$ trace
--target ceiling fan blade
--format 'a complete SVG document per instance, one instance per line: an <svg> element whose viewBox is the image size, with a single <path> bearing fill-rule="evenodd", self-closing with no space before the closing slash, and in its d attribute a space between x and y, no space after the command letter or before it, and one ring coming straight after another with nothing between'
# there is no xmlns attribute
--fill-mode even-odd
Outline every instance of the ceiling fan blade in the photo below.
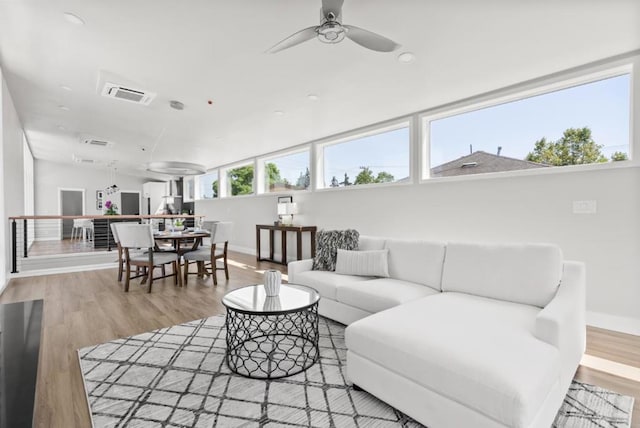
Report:
<svg viewBox="0 0 640 428"><path fill-rule="evenodd" d="M298 32L297 32L281 41L266 51L266 53L276 53L280 51L294 46L309 40L317 36L316 26L312 26L314 27L309 27Z"/></svg>
<svg viewBox="0 0 640 428"><path fill-rule="evenodd" d="M336 18L340 16L344 0L322 0L322 11L323 17L326 17L329 13L333 13Z"/></svg>
<svg viewBox="0 0 640 428"><path fill-rule="evenodd" d="M347 29L346 36L347 37L356 43L364 47L375 51L384 52L390 52L396 50L400 45L393 41L385 37L361 28L349 25L343 25L343 27Z"/></svg>

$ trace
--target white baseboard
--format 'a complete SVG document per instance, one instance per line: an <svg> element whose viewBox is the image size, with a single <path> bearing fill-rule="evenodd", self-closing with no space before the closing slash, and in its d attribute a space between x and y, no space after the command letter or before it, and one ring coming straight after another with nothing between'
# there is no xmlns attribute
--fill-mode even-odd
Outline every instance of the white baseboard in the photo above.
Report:
<svg viewBox="0 0 640 428"><path fill-rule="evenodd" d="M97 264L91 265L71 266L65 267L45 269L25 271L16 273L10 274L10 278L17 278L39 276L63 273L79 272L86 271L94 270L111 269L117 268L117 261L112 263Z"/></svg>
<svg viewBox="0 0 640 428"><path fill-rule="evenodd" d="M248 254L255 255L255 248L244 247L240 246L233 245L229 245L229 250L239 252L244 254Z"/></svg>
<svg viewBox="0 0 640 428"><path fill-rule="evenodd" d="M59 241L61 240L60 237L38 237L34 238L34 241Z"/></svg>
<svg viewBox="0 0 640 428"><path fill-rule="evenodd" d="M640 319L635 318L623 317L599 312L587 311L586 317L587 319L587 324L591 326L624 333L640 336Z"/></svg>
<svg viewBox="0 0 640 428"><path fill-rule="evenodd" d="M4 284L0 284L0 295L2 295L2 294L7 287L9 283L11 277L10 276L11 274L7 272L6 275Z"/></svg>
<svg viewBox="0 0 640 428"><path fill-rule="evenodd" d="M255 256L255 248L244 247L232 245L229 245L229 250L241 253ZM281 253L277 252L274 252L274 260L281 260ZM287 262L295 261L297 259L294 257L288 257ZM268 256L268 251L263 251L261 255L264 257Z"/></svg>

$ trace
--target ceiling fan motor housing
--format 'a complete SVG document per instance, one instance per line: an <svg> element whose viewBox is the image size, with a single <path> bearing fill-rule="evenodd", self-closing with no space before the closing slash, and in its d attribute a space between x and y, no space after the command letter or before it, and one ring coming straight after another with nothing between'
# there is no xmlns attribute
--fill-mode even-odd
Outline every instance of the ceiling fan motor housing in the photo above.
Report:
<svg viewBox="0 0 640 428"><path fill-rule="evenodd" d="M346 32L343 26L339 22L335 21L327 21L317 28L318 38L321 42L328 43L337 43L343 40L346 36Z"/></svg>

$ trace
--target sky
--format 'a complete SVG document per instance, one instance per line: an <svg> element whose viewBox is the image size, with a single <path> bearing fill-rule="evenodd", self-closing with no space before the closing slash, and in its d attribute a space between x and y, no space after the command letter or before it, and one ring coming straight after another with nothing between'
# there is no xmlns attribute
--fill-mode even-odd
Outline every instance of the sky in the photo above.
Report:
<svg viewBox="0 0 640 428"><path fill-rule="evenodd" d="M324 177L325 185L329 186L334 175L342 183L346 171L352 184L356 177L361 170L360 167L369 167L375 175L382 171L392 174L397 181L409 177L409 160L410 142L409 127L399 129L352 140L347 143L324 146L324 164L325 172Z"/></svg>

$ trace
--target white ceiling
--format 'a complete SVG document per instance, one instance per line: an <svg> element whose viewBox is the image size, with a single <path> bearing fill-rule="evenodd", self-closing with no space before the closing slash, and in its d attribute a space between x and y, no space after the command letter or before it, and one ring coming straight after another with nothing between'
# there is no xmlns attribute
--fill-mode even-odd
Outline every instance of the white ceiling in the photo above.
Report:
<svg viewBox="0 0 640 428"><path fill-rule="evenodd" d="M203 163L211 168L380 121L640 48L640 0L344 0L343 21L387 36L403 46L391 55L369 51L348 40L332 46L313 40L274 55L263 51L295 31L318 23L321 0L191 0L187 2L160 0L0 0L0 61L15 104L36 158L73 163L72 155L102 162L94 167L104 170L108 161L116 160L119 173L144 174L143 163L153 160L172 160ZM98 84L101 77L157 93L156 99L147 107L100 96ZM80 144L86 136L115 143L105 150ZM412 64L402 64L395 59L398 52L414 51L418 59ZM71 12L85 20L83 27L65 21L63 12ZM167 103L174 98L186 104L183 112L170 109ZM316 102L306 98L310 92L320 97ZM277 109L286 112L282 117L274 114Z"/></svg>

